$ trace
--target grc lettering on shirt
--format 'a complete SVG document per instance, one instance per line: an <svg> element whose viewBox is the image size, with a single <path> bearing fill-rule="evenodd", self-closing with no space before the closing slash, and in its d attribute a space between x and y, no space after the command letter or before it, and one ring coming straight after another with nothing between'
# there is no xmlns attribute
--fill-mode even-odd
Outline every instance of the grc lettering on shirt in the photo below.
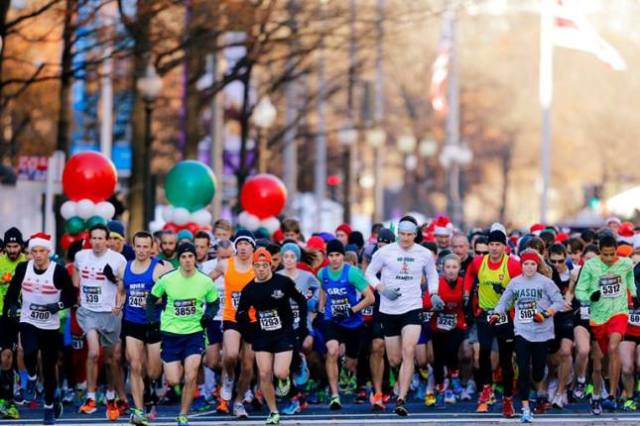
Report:
<svg viewBox="0 0 640 426"><path fill-rule="evenodd" d="M345 288L332 287L328 289L327 290L328 295L337 296L347 295L347 289Z"/></svg>

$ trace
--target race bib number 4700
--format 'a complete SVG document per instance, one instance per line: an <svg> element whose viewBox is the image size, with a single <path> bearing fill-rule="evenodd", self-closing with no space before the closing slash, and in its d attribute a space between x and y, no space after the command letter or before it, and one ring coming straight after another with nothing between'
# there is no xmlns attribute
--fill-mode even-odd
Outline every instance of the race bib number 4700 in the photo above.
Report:
<svg viewBox="0 0 640 426"><path fill-rule="evenodd" d="M29 317L33 320L40 322L47 322L50 318L51 314L44 305L31 304L29 308L30 309L30 313Z"/></svg>

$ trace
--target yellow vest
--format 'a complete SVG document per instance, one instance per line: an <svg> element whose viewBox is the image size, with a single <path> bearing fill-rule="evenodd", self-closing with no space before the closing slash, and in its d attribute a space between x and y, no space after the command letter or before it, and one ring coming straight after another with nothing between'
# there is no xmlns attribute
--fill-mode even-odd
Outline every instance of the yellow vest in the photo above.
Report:
<svg viewBox="0 0 640 426"><path fill-rule="evenodd" d="M500 299L501 293L497 293L494 289L494 285L500 286L504 289L509 283L511 278L507 267L509 257L505 254L503 257L500 267L494 270L489 268L489 255L484 256L477 276L478 278L478 289L479 307L484 310L489 310L494 308Z"/></svg>
<svg viewBox="0 0 640 426"><path fill-rule="evenodd" d="M21 254L15 262L10 260L6 254L4 255L0 255L0 313L2 312L5 298L7 292L12 278L16 268L18 264L27 260L25 255Z"/></svg>

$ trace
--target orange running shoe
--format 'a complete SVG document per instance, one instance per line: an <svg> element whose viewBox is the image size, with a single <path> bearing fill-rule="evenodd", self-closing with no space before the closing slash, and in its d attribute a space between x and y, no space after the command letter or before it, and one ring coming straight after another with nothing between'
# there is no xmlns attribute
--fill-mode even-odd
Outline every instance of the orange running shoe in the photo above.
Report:
<svg viewBox="0 0 640 426"><path fill-rule="evenodd" d="M120 416L120 411L115 400L109 400L111 401L107 401L107 408L106 413L108 420L113 421L117 421Z"/></svg>
<svg viewBox="0 0 640 426"><path fill-rule="evenodd" d="M371 410L374 411L383 411L385 410L385 406L383 400L383 394L381 393L375 393L372 397L370 403L371 401Z"/></svg>
<svg viewBox="0 0 640 426"><path fill-rule="evenodd" d="M92 414L96 412L97 410L97 405L95 400L93 399L87 399L83 405L79 408L79 412L83 414Z"/></svg>
<svg viewBox="0 0 640 426"><path fill-rule="evenodd" d="M224 414L230 414L229 403L228 401L224 399L220 399L218 405L216 409L217 413Z"/></svg>

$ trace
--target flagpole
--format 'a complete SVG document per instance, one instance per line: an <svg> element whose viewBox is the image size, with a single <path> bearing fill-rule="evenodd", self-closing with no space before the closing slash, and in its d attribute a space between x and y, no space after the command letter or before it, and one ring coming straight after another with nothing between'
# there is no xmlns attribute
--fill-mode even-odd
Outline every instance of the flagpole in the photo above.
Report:
<svg viewBox="0 0 640 426"><path fill-rule="evenodd" d="M540 44L539 75L539 96L542 116L541 141L541 165L542 185L540 205L540 219L541 223L546 223L548 206L548 196L551 173L551 160L550 156L551 148L551 119L550 115L552 102L553 84L553 62L552 23L551 5L550 0L541 0Z"/></svg>

